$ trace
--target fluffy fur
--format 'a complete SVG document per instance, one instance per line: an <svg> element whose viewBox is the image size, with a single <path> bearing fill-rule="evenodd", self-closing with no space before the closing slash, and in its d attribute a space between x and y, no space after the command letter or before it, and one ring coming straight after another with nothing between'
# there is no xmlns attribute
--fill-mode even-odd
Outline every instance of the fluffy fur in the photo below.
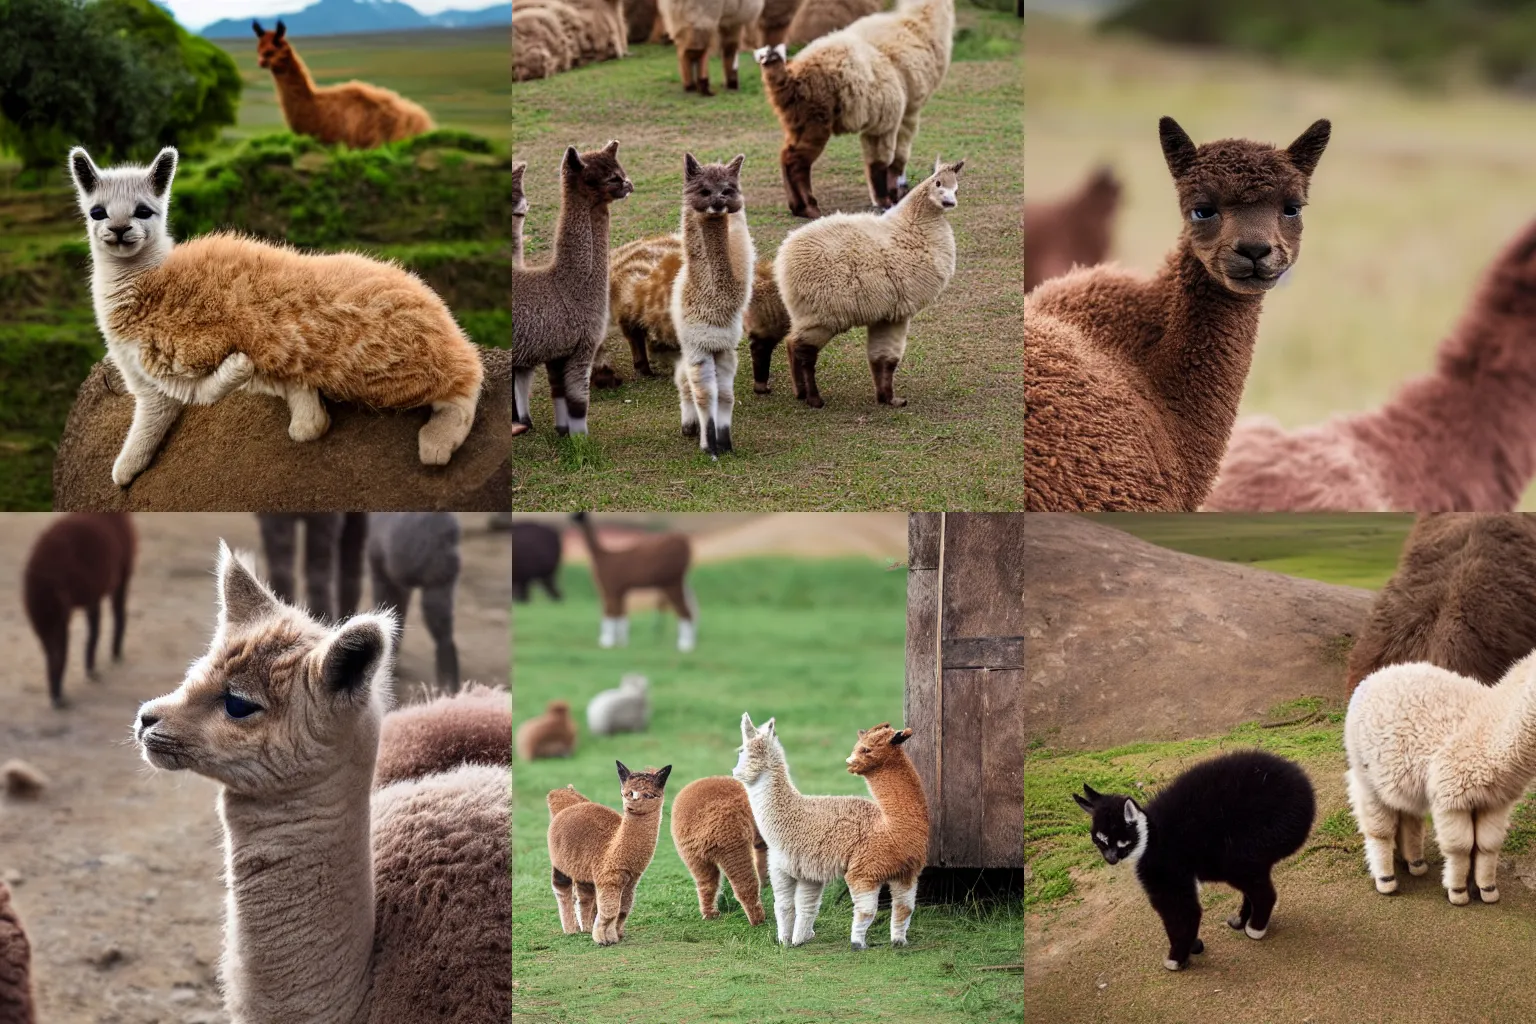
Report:
<svg viewBox="0 0 1536 1024"><path fill-rule="evenodd" d="M69 623L75 608L85 610L88 628L84 651L87 676L95 679L95 654L99 636L102 600L110 596L113 616L112 659L120 660L126 624L126 601L136 553L136 536L130 517L124 513L72 513L55 520L35 541L23 572L22 595L28 619L44 650L50 698L55 707L65 707L62 684L67 658Z"/></svg>
<svg viewBox="0 0 1536 1024"><path fill-rule="evenodd" d="M529 208L524 189L524 176L526 169L526 162L518 161L513 163L511 171L512 233L511 232L513 266L522 267L524 253L523 236L524 222Z"/></svg>
<svg viewBox="0 0 1536 1024"><path fill-rule="evenodd" d="M1406 382L1391 399L1376 409L1289 431L1265 416L1238 422L1205 508L1226 511L1513 511L1536 472L1536 419L1529 414L1536 389L1536 224L1532 222L1507 246L1486 271L1459 323L1440 345L1433 371Z"/></svg>
<svg viewBox="0 0 1536 1024"><path fill-rule="evenodd" d="M370 513L367 552L376 606L394 611L397 621L402 622L413 591L420 590L422 615L435 645L436 682L440 690L452 693L460 688L458 656L453 634L454 596L461 566L459 521L451 512Z"/></svg>
<svg viewBox="0 0 1536 1024"><path fill-rule="evenodd" d="M601 150L580 154L568 147L561 165L563 192L552 263L538 267L513 267L512 276L514 399L516 418L527 427L532 425L530 402L534 367L545 364L549 376L557 432L586 434L590 372L607 326L610 205L634 190L616 156L619 144L616 139Z"/></svg>
<svg viewBox="0 0 1536 1024"><path fill-rule="evenodd" d="M31 948L25 928L13 904L11 890L4 881L0 881L0 1020L8 1024L34 1024L36 1011L31 981Z"/></svg>
<svg viewBox="0 0 1536 1024"><path fill-rule="evenodd" d="M569 8L562 12L555 4L546 3L526 8L519 4L512 13L512 76L515 82L547 78L570 69L578 62L579 46L567 27L567 21L576 19L575 11Z"/></svg>
<svg viewBox="0 0 1536 1024"><path fill-rule="evenodd" d="M355 149L366 149L425 133L435 127L426 109L393 91L355 80L327 87L318 87L286 35L285 25L280 19L272 32L265 31L253 20L259 66L272 71L279 101L287 125L293 133L313 136L326 144L344 143Z"/></svg>
<svg viewBox="0 0 1536 1024"><path fill-rule="evenodd" d="M553 886L563 931L567 934L590 931L597 945L611 945L623 940L640 879L652 859L659 835L664 799L664 787L672 766L632 773L620 762L616 762L623 803L623 814L582 797L571 788L550 792L548 799L551 814L548 841Z"/></svg>
<svg viewBox="0 0 1536 1024"><path fill-rule="evenodd" d="M764 40L764 45L780 42L795 46L803 46L819 38L845 28L864 17L884 10L887 5L885 0L803 0L798 9L784 37L776 41Z"/></svg>
<svg viewBox="0 0 1536 1024"><path fill-rule="evenodd" d="M575 723L571 716L569 703L562 700L555 700L548 703L544 714L529 719L517 728L515 744L518 756L524 760L571 756L575 750L577 738Z"/></svg>
<svg viewBox="0 0 1536 1024"><path fill-rule="evenodd" d="M676 47L684 89L705 96L712 95L709 84L707 56L713 39L719 39L723 72L728 90L738 90L738 56L743 30L757 21L764 9L765 0L658 0L658 7L669 35Z"/></svg>
<svg viewBox="0 0 1536 1024"><path fill-rule="evenodd" d="M754 53L762 68L765 91L785 131L781 160L789 208L794 215L813 218L822 215L811 188L811 167L834 134L859 134L873 203L884 209L899 201L906 188L905 172L923 106L941 84L950 64L954 26L954 0L900 0L895 11L868 15L841 30L814 41L789 62L784 44L763 47Z"/></svg>
<svg viewBox="0 0 1536 1024"><path fill-rule="evenodd" d="M734 778L714 775L691 782L674 799L670 831L679 855L695 880L701 914L706 920L719 918L718 901L722 869L752 926L760 924L765 918L759 890L768 883L767 847L756 827L745 787Z"/></svg>
<svg viewBox="0 0 1536 1024"><path fill-rule="evenodd" d="M134 418L112 476L124 488L146 468L185 404L212 404L239 387L284 397L292 410L288 435L296 441L315 440L330 427L321 396L383 408L432 407L432 416L419 432L419 457L424 464L445 465L472 427L483 377L481 359L440 298L418 278L397 265L349 253L311 254L230 234L213 234L175 246L167 222L177 151L165 148L149 168L131 166L100 171L83 148L76 147L68 157L82 212L86 217L93 264L92 291L97 321L111 358L135 399Z"/></svg>
<svg viewBox="0 0 1536 1024"><path fill-rule="evenodd" d="M1072 195L1051 203L1026 203L1024 207L1024 288L1028 293L1044 280L1063 275L1075 267L1096 265L1106 260L1110 252L1113 222L1122 190L1110 167L1097 169Z"/></svg>
<svg viewBox="0 0 1536 1024"><path fill-rule="evenodd" d="M626 674L621 679L619 687L601 691L589 701L586 712L588 729L592 735L607 735L623 732L637 732L646 730L649 718L648 679L640 674Z"/></svg>
<svg viewBox="0 0 1536 1024"><path fill-rule="evenodd" d="M297 596L294 573L298 528L304 525L304 553L305 607L316 616L330 620L349 617L357 611L360 599L364 549L368 525L368 513L257 513L269 584L278 598L286 603L295 603Z"/></svg>
<svg viewBox="0 0 1536 1024"><path fill-rule="evenodd" d="M910 318L939 298L954 274L956 257L953 231L945 214L957 204L956 193L964 160L948 164L939 159L930 178L923 181L886 214L835 214L793 231L780 246L775 261L776 286L792 323L786 340L796 397L816 409L824 405L815 381L819 351L839 332L867 325L867 353L879 405L905 406L907 400L894 395L894 374L905 352Z"/></svg>
<svg viewBox="0 0 1536 1024"><path fill-rule="evenodd" d="M603 615L599 642L602 647L626 646L628 641L627 593L632 589L656 588L679 617L677 646L680 651L693 651L696 642L697 608L686 578L691 556L691 543L684 533L665 533L650 535L625 548L609 549L601 545L589 515L583 512L572 514L588 545L593 573L603 600Z"/></svg>
<svg viewBox="0 0 1536 1024"><path fill-rule="evenodd" d="M576 52L575 64L583 64L622 57L627 54L627 28L619 0L519 0L517 8L524 10L547 6L555 11L565 25L568 36L575 44ZM567 15L566 11L574 13L574 20Z"/></svg>
<svg viewBox="0 0 1536 1024"><path fill-rule="evenodd" d="M506 689L468 683L457 693L440 696L426 703L411 704L391 711L382 720L374 785L381 788L407 779L419 779L455 769L462 764L489 765L506 769L510 767L513 741L511 696Z"/></svg>
<svg viewBox="0 0 1536 1024"><path fill-rule="evenodd" d="M673 234L635 240L615 249L610 256L610 316L628 342L637 376L655 376L649 358L651 351L677 351L679 346L670 308L673 287L684 260L684 247L681 235Z"/></svg>
<svg viewBox="0 0 1536 1024"><path fill-rule="evenodd" d="M793 784L772 717L758 730L745 713L741 722L743 745L732 777L745 784L755 820L767 847L779 943L799 946L814 937L814 925L826 883L841 875L846 879L854 909L851 943L854 950L867 949L865 938L876 914L881 886L890 886L892 910L890 935L892 946L904 946L915 904L918 877L926 861L929 822L923 785L901 746L912 734L910 729L894 731L885 723L860 732L852 754L847 758L848 772L863 776L873 799L841 796L802 796Z"/></svg>
<svg viewBox="0 0 1536 1024"><path fill-rule="evenodd" d="M1025 508L1039 511L1085 509L1193 511L1205 500L1221 462L1250 365L1264 292L1297 260L1302 234L1301 212L1313 172L1330 137L1329 121L1317 121L1284 150L1245 140L1222 140L1197 147L1174 120L1166 117L1159 122L1162 145L1185 223L1179 241L1156 276L1146 280L1112 265L1078 270L1039 286L1025 299Z"/></svg>
<svg viewBox="0 0 1536 1024"><path fill-rule="evenodd" d="M281 602L221 544L218 573L219 617L209 651L191 666L179 690L141 706L134 733L146 761L157 769L193 771L219 783L218 810L224 829L228 894L221 979L227 1010L234 1024L289 1020L410 1024L447 1019L506 1020L511 1012L508 770L474 764L373 790L381 720L388 697L396 622L389 612L360 615L332 628Z"/></svg>
<svg viewBox="0 0 1536 1024"><path fill-rule="evenodd" d="M562 541L558 531L539 523L518 521L512 524L512 542L513 552L512 575L513 601L521 603L528 601L530 585L536 582L543 586L553 601L562 599L556 583L562 556Z"/></svg>

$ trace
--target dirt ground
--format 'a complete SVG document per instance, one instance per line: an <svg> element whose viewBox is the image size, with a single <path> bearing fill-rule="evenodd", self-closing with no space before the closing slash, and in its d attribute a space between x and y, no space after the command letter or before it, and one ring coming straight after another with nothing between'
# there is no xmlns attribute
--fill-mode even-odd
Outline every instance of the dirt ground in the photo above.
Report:
<svg viewBox="0 0 1536 1024"><path fill-rule="evenodd" d="M131 589L123 662L112 664L106 637L98 654L99 683L86 681L83 663L84 616L76 615L64 687L72 707L56 712L48 702L42 654L25 618L17 586L32 542L51 515L0 515L0 649L6 652L0 679L0 762L19 757L45 772L52 781L37 802L0 801L0 876L9 881L32 941L40 1021L50 1024L212 1024L226 1021L216 983L222 916L221 850L212 783L188 774L155 772L142 764L128 735L139 702L172 690L207 643L214 615L211 569L218 538L259 550L256 520L248 514L157 514L136 515L141 548ZM489 534L482 514L462 516L464 565L456 605L456 636L464 678L504 684L507 678L510 578L507 534ZM413 604L408 617L397 673L397 695L408 700L433 673L432 643Z"/></svg>

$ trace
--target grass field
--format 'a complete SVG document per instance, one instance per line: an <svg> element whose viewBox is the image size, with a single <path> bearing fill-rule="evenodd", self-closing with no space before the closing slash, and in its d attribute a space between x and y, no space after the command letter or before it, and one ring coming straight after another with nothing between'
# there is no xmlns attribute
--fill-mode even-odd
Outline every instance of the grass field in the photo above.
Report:
<svg viewBox="0 0 1536 1024"><path fill-rule="evenodd" d="M1109 161L1126 184L1113 255L1126 265L1151 271L1179 233L1179 211L1157 140L1157 118L1173 114L1198 142L1233 135L1286 144L1318 116L1333 119L1333 138L1313 179L1304 241L1295 272L1265 302L1258 343L1241 412L1271 414L1289 427L1376 406L1406 378L1430 369L1434 349L1460 313L1476 278L1501 247L1535 214L1528 171L1536 160L1536 105L1518 95L1465 86L1434 93L1410 91L1384 78L1363 74L1323 77L1277 68L1258 58L1169 48L1106 35L1031 11L1025 61L1027 149L1025 167L1031 199L1045 199L1072 189L1094 164Z"/></svg>
<svg viewBox="0 0 1536 1024"><path fill-rule="evenodd" d="M600 611L586 567L569 567L561 576L566 601L555 605L541 594L514 614L514 689L518 721L539 713L550 698L569 699L582 725L575 757L518 764L515 771L514 966L517 1020L523 1024L742 1021L764 1024L824 1024L835 1021L1017 1021L1022 991L1019 975L976 968L1019 961L1023 929L1020 908L918 906L905 950L889 947L887 910L871 927L875 947L857 956L847 948L851 909L843 883L829 885L813 942L792 950L776 946L769 891L763 893L769 921L753 929L727 892L721 918L706 923L699 914L694 885L671 842L667 817L652 864L642 880L624 943L609 949L561 932L549 880L546 792L569 783L609 807L619 804L615 758L634 768L673 764L666 803L693 778L729 773L735 762L741 712L776 718L796 783L805 792L864 794L863 782L843 768L858 728L902 718L906 574L866 561L753 560L699 565L691 575L700 608L700 646L691 656L675 652L675 620L643 612L632 617L630 648L601 651L596 642ZM646 674L651 682L652 712L649 732L601 738L586 736L582 712L588 699L632 670Z"/></svg>
<svg viewBox="0 0 1536 1024"><path fill-rule="evenodd" d="M1022 125L1021 22L1009 15L978 9L961 1L954 63L942 88L926 106L912 155L918 178L938 154L968 160L953 214L959 266L946 294L915 319L895 390L911 403L900 411L876 405L860 328L835 340L823 351L817 377L827 407L815 412L795 401L782 346L774 358L772 395L753 395L745 343L738 378L733 455L713 463L680 436L676 394L666 356L655 379L635 379L627 343L614 330L606 345L625 385L595 394L590 439L557 440L541 371L535 393L536 431L519 439L515 452L515 506L542 509L944 509L1018 508L1019 354L1023 312L1019 285ZM558 162L566 145L592 149L615 137L636 192L613 207L612 245L678 228L683 152L714 161L746 153L743 181L758 256L771 255L796 221L786 209L777 158L783 135L749 54L743 56L740 91L705 99L683 92L671 47L635 46L629 57L514 86L514 156L528 161L528 249L531 263L547 260L559 207ZM858 139L847 135L834 139L813 170L816 194L824 209L863 210L867 204Z"/></svg>

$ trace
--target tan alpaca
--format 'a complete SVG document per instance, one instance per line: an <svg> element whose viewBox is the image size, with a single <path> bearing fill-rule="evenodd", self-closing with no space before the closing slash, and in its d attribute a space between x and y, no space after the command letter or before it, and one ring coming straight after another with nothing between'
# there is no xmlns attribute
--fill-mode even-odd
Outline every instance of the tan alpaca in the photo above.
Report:
<svg viewBox="0 0 1536 1024"><path fill-rule="evenodd" d="M671 834L679 855L695 880L701 912L705 919L719 918L718 898L722 868L753 927L765 918L759 891L768 882L767 847L753 821L752 810L744 785L728 776L712 776L690 782L675 798L671 818Z"/></svg>
<svg viewBox="0 0 1536 1024"><path fill-rule="evenodd" d="M636 372L642 376L654 376L647 351L677 351L678 341L671 314L671 296L674 282L685 258L682 237L673 234L636 240L613 250L610 259L609 288L611 321L617 325L629 343Z"/></svg>
<svg viewBox="0 0 1536 1024"><path fill-rule="evenodd" d="M779 943L798 946L810 940L825 884L841 875L846 879L854 907L851 943L855 950L866 949L865 936L876 914L881 886L891 887L891 945L904 945L916 898L917 879L925 863L928 837L928 814L922 784L901 746L912 735L911 730L893 731L886 722L860 733L847 763L849 773L862 775L874 799L842 796L802 796L793 784L772 718L757 730L745 713L741 723L743 747L733 776L746 786L755 821L767 845Z"/></svg>
<svg viewBox="0 0 1536 1024"><path fill-rule="evenodd" d="M727 90L739 89L738 57L743 31L755 23L763 12L764 0L658 0L658 8L668 34L674 43L679 60L681 78L686 91L695 91L702 96L712 96L708 79L708 52L713 40L718 39Z"/></svg>
<svg viewBox="0 0 1536 1024"><path fill-rule="evenodd" d="M518 0L516 6L519 11L547 8L560 19L577 52L572 66L621 57L627 54L627 29L619 0Z"/></svg>
<svg viewBox="0 0 1536 1024"><path fill-rule="evenodd" d="M598 945L612 945L624 939L626 921L632 909L638 883L653 856L659 834L664 800L664 787L672 766L632 773L620 762L616 762L624 809L622 814L586 799L571 788L553 791L548 798L551 814L548 839L554 889L563 930L567 935L589 930ZM579 904L573 906L573 888Z"/></svg>
<svg viewBox="0 0 1536 1024"><path fill-rule="evenodd" d="M549 4L527 9L520 4L514 9L512 21L513 55L512 76L515 82L547 78L571 68L577 63L578 49L559 11Z"/></svg>
<svg viewBox="0 0 1536 1024"><path fill-rule="evenodd" d="M280 601L221 543L218 572L219 615L212 643L175 692L141 706L134 733L147 762L160 769L193 771L219 783L218 810L224 831L228 893L221 981L232 1024L302 1021L312 1024L424 1024L445 1020L491 1021L511 1018L508 770L469 764L372 791L381 722L389 693L396 621L390 612L359 615L331 628Z"/></svg>
<svg viewBox="0 0 1536 1024"><path fill-rule="evenodd" d="M571 756L576 746L576 727L570 712L570 704L562 700L549 701L544 714L525 721L516 731L516 748L519 757L524 760Z"/></svg>
<svg viewBox="0 0 1536 1024"><path fill-rule="evenodd" d="M272 71L284 119L293 133L313 136L325 143L345 143L355 149L366 149L432 131L435 125L425 109L391 90L355 80L328 87L317 86L295 49L287 39L285 25L280 19L274 31L266 32L253 20L259 66Z"/></svg>

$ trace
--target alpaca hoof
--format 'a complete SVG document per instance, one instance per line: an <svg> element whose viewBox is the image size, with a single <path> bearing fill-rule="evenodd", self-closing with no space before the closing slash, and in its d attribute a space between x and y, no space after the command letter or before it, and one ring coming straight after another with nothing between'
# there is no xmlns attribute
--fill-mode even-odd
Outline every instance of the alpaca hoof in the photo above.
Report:
<svg viewBox="0 0 1536 1024"><path fill-rule="evenodd" d="M1192 954L1198 955L1205 953L1205 946L1203 942L1200 938L1196 937L1191 950Z"/></svg>
<svg viewBox="0 0 1536 1024"><path fill-rule="evenodd" d="M637 376L652 378L658 375L648 364L636 364L635 371Z"/></svg>
<svg viewBox="0 0 1536 1024"><path fill-rule="evenodd" d="M754 393L760 395L766 395L771 393L770 385L766 382L754 382L753 389Z"/></svg>
<svg viewBox="0 0 1536 1024"><path fill-rule="evenodd" d="M1479 892L1481 899L1484 903L1496 903L1499 899L1499 893L1496 886L1484 888L1480 887Z"/></svg>
<svg viewBox="0 0 1536 1024"><path fill-rule="evenodd" d="M70 702L62 696L51 699L52 707L56 710L67 710L70 706Z"/></svg>
<svg viewBox="0 0 1536 1024"><path fill-rule="evenodd" d="M688 421L681 424L681 433L684 438L692 439L699 437L699 426L697 421Z"/></svg>
<svg viewBox="0 0 1536 1024"><path fill-rule="evenodd" d="M570 432L569 425L558 425L555 427L557 436L564 437L569 436Z"/></svg>
<svg viewBox="0 0 1536 1024"><path fill-rule="evenodd" d="M720 451L717 429L715 422L711 421L706 424L701 448L712 457L717 457Z"/></svg>
<svg viewBox="0 0 1536 1024"><path fill-rule="evenodd" d="M708 97L714 95L710 88L709 83L707 79L700 79L698 83L698 92L701 97Z"/></svg>
<svg viewBox="0 0 1536 1024"><path fill-rule="evenodd" d="M1226 920L1227 925L1234 930L1243 930L1248 922L1239 914L1235 914L1228 917Z"/></svg>
<svg viewBox="0 0 1536 1024"><path fill-rule="evenodd" d="M693 92L697 91L697 86L693 83L685 83L684 88L685 92Z"/></svg>
<svg viewBox="0 0 1536 1024"><path fill-rule="evenodd" d="M903 397L892 397L887 404L894 408L901 408L906 406L909 402Z"/></svg>
<svg viewBox="0 0 1536 1024"><path fill-rule="evenodd" d="M852 951L863 951L869 948L868 944L863 942L851 941L851 947Z"/></svg>
<svg viewBox="0 0 1536 1024"><path fill-rule="evenodd" d="M1385 894L1392 894L1397 890L1398 884L1394 874L1387 876L1382 876L1375 879L1375 886L1378 893Z"/></svg>
<svg viewBox="0 0 1536 1024"><path fill-rule="evenodd" d="M906 947L908 944L908 940L904 937L899 938L891 938L891 945L893 948L898 947Z"/></svg>
<svg viewBox="0 0 1536 1024"><path fill-rule="evenodd" d="M88 681L92 683L99 683L101 679L100 673L94 668L86 669L86 676Z"/></svg>
<svg viewBox="0 0 1536 1024"><path fill-rule="evenodd" d="M810 408L817 409L823 408L825 403L821 397L818 395L816 396L811 396L806 399L806 403Z"/></svg>
<svg viewBox="0 0 1536 1024"><path fill-rule="evenodd" d="M1416 876L1423 876L1428 870L1428 866L1426 860L1418 860L1408 864L1408 869L1411 875Z"/></svg>
<svg viewBox="0 0 1536 1024"><path fill-rule="evenodd" d="M1181 961L1177 961L1170 959L1164 959L1163 966L1170 971L1178 971L1183 969L1188 966L1188 960Z"/></svg>
<svg viewBox="0 0 1536 1024"><path fill-rule="evenodd" d="M1262 940L1267 933L1267 927L1264 929L1256 929L1251 926L1247 926L1244 930L1245 934L1251 939L1256 940Z"/></svg>
<svg viewBox="0 0 1536 1024"><path fill-rule="evenodd" d="M706 920L711 920L718 919L721 915L718 910L709 910L703 912L703 918Z"/></svg>
<svg viewBox="0 0 1536 1024"><path fill-rule="evenodd" d="M717 432L716 436L717 448L720 453L727 453L733 450L731 435L729 427L721 427Z"/></svg>
<svg viewBox="0 0 1536 1024"><path fill-rule="evenodd" d="M1448 890L1448 898L1450 903L1457 906L1466 905L1470 902L1470 896L1466 888L1453 888Z"/></svg>

